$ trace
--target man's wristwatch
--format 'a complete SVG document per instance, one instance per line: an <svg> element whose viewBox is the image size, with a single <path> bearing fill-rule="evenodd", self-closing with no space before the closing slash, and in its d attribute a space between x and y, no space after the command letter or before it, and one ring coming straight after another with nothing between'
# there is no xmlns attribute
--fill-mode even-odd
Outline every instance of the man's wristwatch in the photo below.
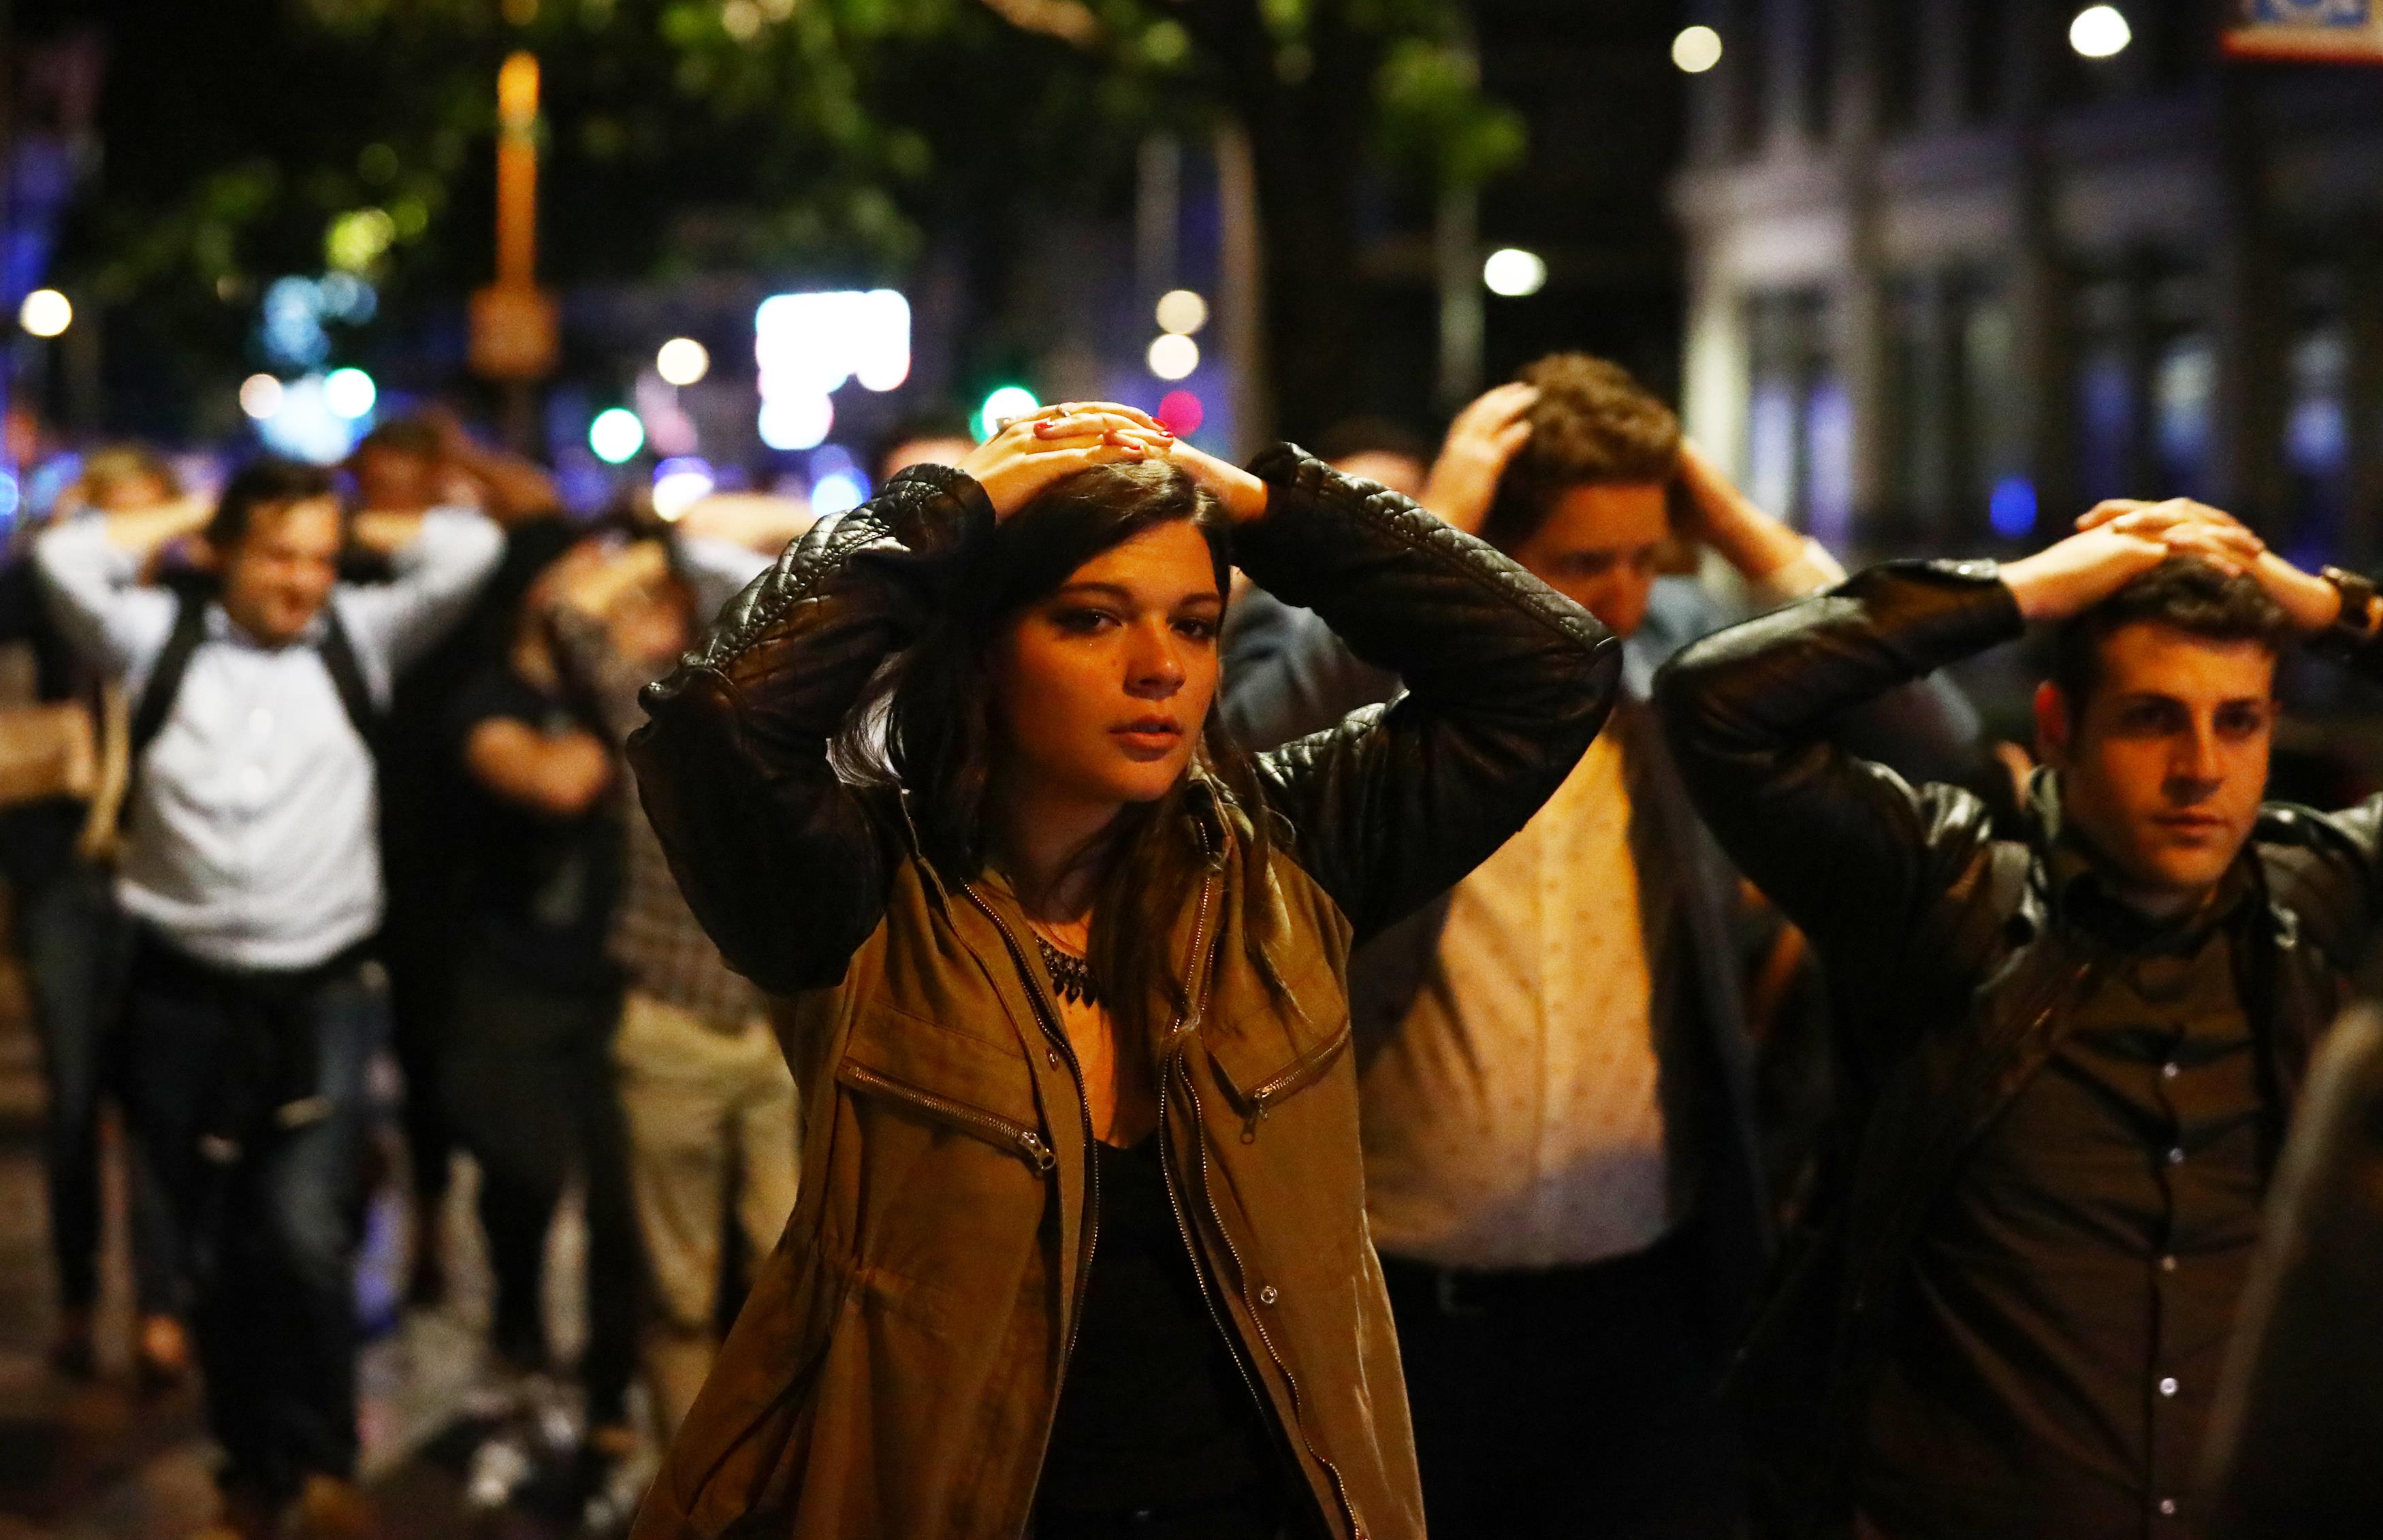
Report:
<svg viewBox="0 0 2383 1540"><path fill-rule="evenodd" d="M2321 577L2337 590L2340 599L2340 613L2335 623L2315 639L2328 651L2347 652L2361 649L2374 640L2377 630L2375 601L2377 596L2377 585L2361 573L2328 565L2321 570Z"/></svg>

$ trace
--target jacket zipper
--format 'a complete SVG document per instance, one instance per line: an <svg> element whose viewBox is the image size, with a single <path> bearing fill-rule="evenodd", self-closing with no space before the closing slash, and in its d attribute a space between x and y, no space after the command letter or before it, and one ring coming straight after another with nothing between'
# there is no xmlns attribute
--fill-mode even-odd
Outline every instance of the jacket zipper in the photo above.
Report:
<svg viewBox="0 0 2383 1540"><path fill-rule="evenodd" d="M1038 979L1013 930L979 892L973 882L962 883L962 891L1000 932L1045 1034L1068 1066L1076 1084L1083 1140L1086 1193L1085 1237L1070 1309L1069 1329L1059 1362L1059 1382L1062 1386L1080 1329L1083 1297L1097 1242L1098 1167L1093 1150L1095 1140L1082 1070ZM1036 1469L1040 1472L1056 1423L1057 1398L1056 1392L1037 1453ZM1024 1540L1034 1517L1031 1500L1019 1530L1019 1540Z"/></svg>
<svg viewBox="0 0 2383 1540"><path fill-rule="evenodd" d="M965 1105L847 1061L838 1068L838 1077L877 1092L918 1104L946 1120L989 1134L994 1143L1020 1151L1038 1172L1048 1173L1056 1164L1056 1155L1034 1128Z"/></svg>
<svg viewBox="0 0 2383 1540"><path fill-rule="evenodd" d="M1260 1311L1253 1306L1249 1312L1258 1338L1290 1391L1294 1431L1302 1446L1327 1471L1354 1540L1365 1540L1365 1532L1348 1497L1344 1479L1335 1464L1309 1442L1300 1417L1298 1384L1267 1333ZM1235 1337L1219 1305L1206 1268L1196 1265L1201 1251L1185 1213L1171 1161L1162 1161L1162 1173L1181 1238L1194 1261L1202 1294L1216 1330L1229 1346ZM1201 1194L1210 1222L1224 1245L1237 1279L1247 1276L1243 1261L1209 1198L1209 1165L1198 1101L1186 1085L1186 1100L1192 1120L1192 1144L1199 1156ZM1160 1127L1165 1129L1167 1093L1175 1075L1187 1073L1182 1066L1188 1036L1195 1030L1204 1007L1204 990L1170 1031L1168 1064L1159 1077ZM1196 967L1204 959L1206 924L1213 893L1213 878L1204 883L1192 955ZM1264 1084L1252 1097L1257 1107L1311 1069L1313 1065L1299 1065ZM1273 1407L1237 1351L1232 1360L1261 1414L1272 1416Z"/></svg>
<svg viewBox="0 0 2383 1540"><path fill-rule="evenodd" d="M1248 1094L1250 1107L1245 1118L1242 1143L1253 1142L1258 1128L1270 1111L1272 1101L1288 1095L1318 1078L1335 1060L1354 1029L1351 1027L1281 1073L1268 1079Z"/></svg>

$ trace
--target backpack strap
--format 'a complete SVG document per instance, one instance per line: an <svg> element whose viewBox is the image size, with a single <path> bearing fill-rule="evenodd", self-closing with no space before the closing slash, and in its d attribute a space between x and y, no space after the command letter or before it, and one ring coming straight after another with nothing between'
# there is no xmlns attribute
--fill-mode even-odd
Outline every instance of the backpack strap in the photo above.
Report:
<svg viewBox="0 0 2383 1540"><path fill-rule="evenodd" d="M162 730L171 712L192 657L204 640L206 595L188 586L178 591L178 607L173 626L131 715L128 754L136 770L142 756Z"/></svg>
<svg viewBox="0 0 2383 1540"><path fill-rule="evenodd" d="M318 652L350 721L376 760L381 756L383 718L374 700L352 641L335 602L327 598L322 613L326 627Z"/></svg>
<svg viewBox="0 0 2383 1540"><path fill-rule="evenodd" d="M204 639L204 615L211 593L195 585L179 588L175 622L130 720L127 782L118 809L118 825L129 817L142 755L168 721L192 657ZM345 713L373 757L378 759L382 745L382 721L350 637L334 604L327 602L322 612L326 629L318 651Z"/></svg>

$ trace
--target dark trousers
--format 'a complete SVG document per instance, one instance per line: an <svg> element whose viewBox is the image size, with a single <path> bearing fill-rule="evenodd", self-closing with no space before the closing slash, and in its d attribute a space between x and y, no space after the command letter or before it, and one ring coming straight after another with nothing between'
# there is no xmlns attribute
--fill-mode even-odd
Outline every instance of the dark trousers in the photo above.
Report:
<svg viewBox="0 0 2383 1540"><path fill-rule="evenodd" d="M152 1153L176 1219L193 1300L192 1324L213 1433L227 1453L225 1482L278 1503L313 1474L352 1477L357 1452L353 1263L358 1153L366 1065L386 1027L385 992L367 966L340 965L303 976L235 974L202 965L145 934L137 940L126 995L127 1109ZM270 1089L231 1083L261 1016L296 1037L309 1085ZM265 1115L239 1118L236 1140L221 1113L228 1098L257 1105ZM308 1102L287 1101L289 1090L312 1091Z"/></svg>
<svg viewBox="0 0 2383 1540"><path fill-rule="evenodd" d="M103 1106L117 1076L121 994L129 935L103 869L71 858L18 892L18 924L36 1033L41 1043L48 1101L43 1143L52 1245L62 1305L70 1310L89 1309L96 1300L103 1224L100 1130ZM179 1306L171 1228L152 1167L136 1146L128 1162L130 1232L137 1309L143 1314L172 1314Z"/></svg>
<svg viewBox="0 0 2383 1540"><path fill-rule="evenodd" d="M550 990L535 986L492 963L476 962L462 969L447 1066L447 1097L453 1127L480 1166L479 1209L496 1283L494 1338L498 1348L518 1362L539 1365L548 1357L542 1282L549 1229L574 1170L583 1177L586 1227L586 1293L587 1340L579 1367L592 1422L619 1421L636 1361L638 1250L629 1189L625 1129L609 1053L622 1002L614 989Z"/></svg>
<svg viewBox="0 0 2383 1540"><path fill-rule="evenodd" d="M1705 1310L1698 1248L1684 1229L1646 1252L1595 1265L1535 1272L1455 1273L1384 1255L1383 1260L1413 1411L1428 1528L1435 1540L1724 1540L1743 1534L1745 1507L1739 1448L1719 1398L1720 1337Z"/></svg>
<svg viewBox="0 0 2383 1540"><path fill-rule="evenodd" d="M404 1080L405 1093L400 1115L420 1227L434 1230L448 1187L456 1138L440 1089L447 1081L445 1063L455 990L452 929L440 918L441 896L419 881L404 881L394 861L389 871L389 911L381 942L388 980L389 1045Z"/></svg>

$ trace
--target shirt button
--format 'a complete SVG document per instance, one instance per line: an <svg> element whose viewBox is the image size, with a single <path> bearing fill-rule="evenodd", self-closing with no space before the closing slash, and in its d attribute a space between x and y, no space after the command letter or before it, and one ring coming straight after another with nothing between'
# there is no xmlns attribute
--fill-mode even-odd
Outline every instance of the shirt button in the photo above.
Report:
<svg viewBox="0 0 2383 1540"><path fill-rule="evenodd" d="M2180 1073L2181 1066L2178 1063L2169 1062L2162 1066L2161 1073L2164 1078L2176 1078Z"/></svg>
<svg viewBox="0 0 2383 1540"><path fill-rule="evenodd" d="M2167 1155L2167 1164L2175 1165L2183 1164L2187 1158L2186 1152L2180 1147L2169 1149Z"/></svg>
<svg viewBox="0 0 2383 1540"><path fill-rule="evenodd" d="M2159 1512L2164 1516L2174 1517L2178 1510L2178 1504L2175 1498L2161 1498L2157 1506Z"/></svg>
<svg viewBox="0 0 2383 1540"><path fill-rule="evenodd" d="M2171 1376L2162 1378L2158 1383L2159 1393L2164 1397L2173 1397L2178 1394L2179 1387L2179 1380Z"/></svg>
<svg viewBox="0 0 2383 1540"><path fill-rule="evenodd" d="M2158 1265L2162 1272L2174 1273L2178 1267L2178 1258L2173 1255L2164 1255L2159 1258Z"/></svg>
<svg viewBox="0 0 2383 1540"><path fill-rule="evenodd" d="M1270 1306L1276 1303L1278 1298L1278 1293L1276 1287L1270 1284L1262 1287L1258 1293L1258 1300L1262 1304Z"/></svg>

